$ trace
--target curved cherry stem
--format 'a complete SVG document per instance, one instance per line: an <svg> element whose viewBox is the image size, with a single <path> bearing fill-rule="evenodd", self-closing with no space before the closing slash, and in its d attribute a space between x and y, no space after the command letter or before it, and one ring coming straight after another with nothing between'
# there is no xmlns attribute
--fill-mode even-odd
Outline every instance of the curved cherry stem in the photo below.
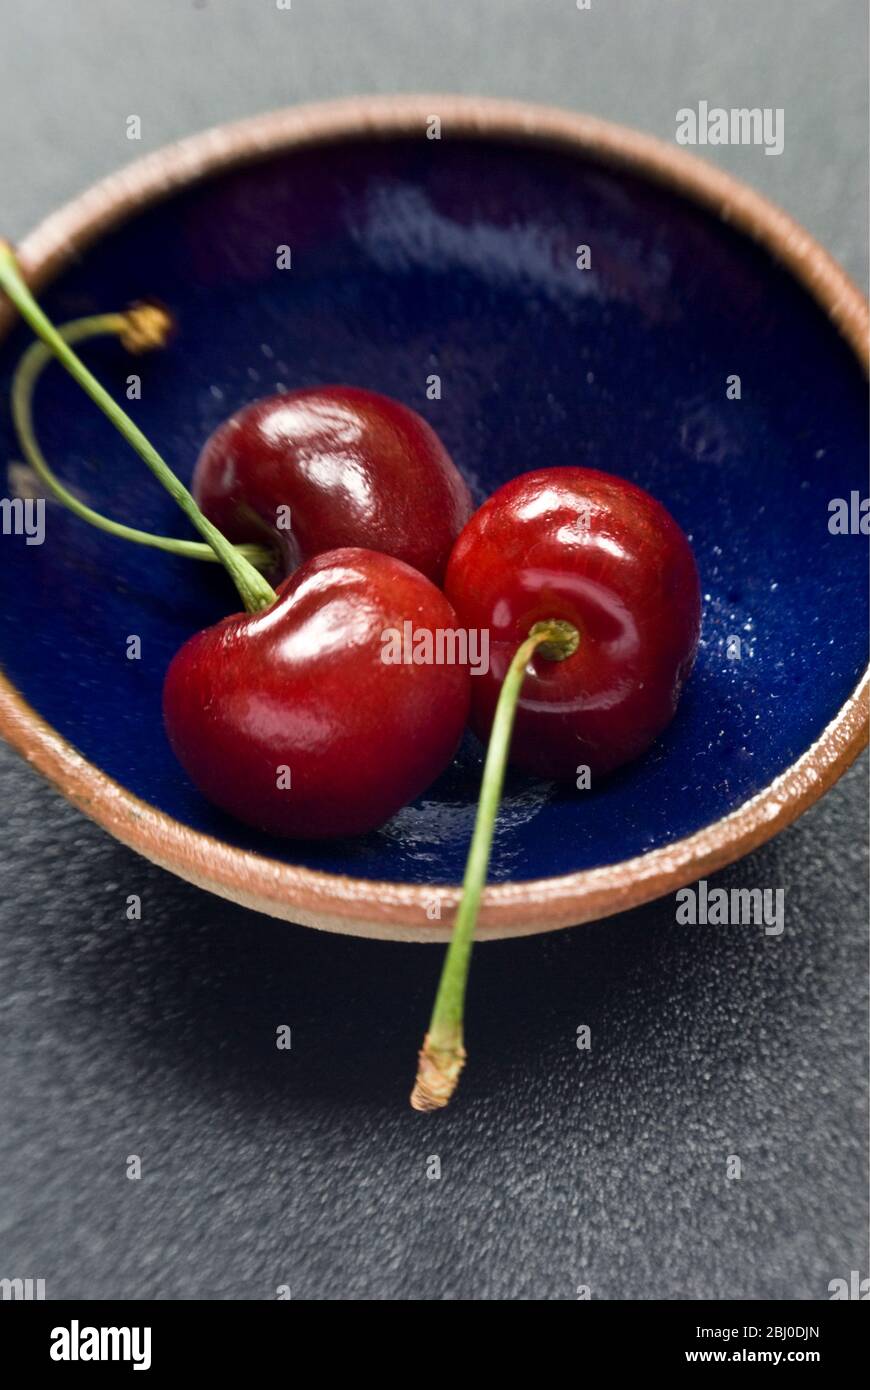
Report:
<svg viewBox="0 0 870 1390"><path fill-rule="evenodd" d="M33 396L44 370L55 359L52 351L43 342L35 341L26 349L15 370L11 388L12 415L23 454L33 471L63 505L80 519L115 537L184 557L218 563L219 558L210 544L146 532L108 518L82 502L59 480L50 467L38 442L33 421ZM124 313L98 315L75 320L58 327L57 333L70 345L102 336L118 337L130 350L139 352L162 346L171 324L168 316L152 306L139 305ZM271 568L276 558L268 548L252 544L234 546L236 551L261 570ZM139 341L131 337L144 314L150 311L153 315L153 332L147 341L141 333Z"/></svg>
<svg viewBox="0 0 870 1390"><path fill-rule="evenodd" d="M536 654L550 660L564 660L576 651L580 640L576 627L560 619L537 623L514 655L503 682L496 707L483 772L477 813L464 875L461 899L442 971L429 1026L419 1057L416 1081L411 1097L412 1107L423 1112L446 1107L457 1084L466 1059L463 1037L464 1005L477 915L488 870L496 818L501 798L518 698L531 661Z"/></svg>
<svg viewBox="0 0 870 1390"><path fill-rule="evenodd" d="M255 613L274 604L277 595L265 579L204 516L190 492L175 475L145 435L92 374L46 316L25 283L11 247L0 240L0 285L31 328L113 424L149 467L214 551L233 579L247 611Z"/></svg>

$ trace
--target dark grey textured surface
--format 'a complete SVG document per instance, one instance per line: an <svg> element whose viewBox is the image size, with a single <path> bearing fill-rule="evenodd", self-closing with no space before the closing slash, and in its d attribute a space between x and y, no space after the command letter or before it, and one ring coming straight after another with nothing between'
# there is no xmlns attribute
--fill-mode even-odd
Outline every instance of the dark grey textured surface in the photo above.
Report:
<svg viewBox="0 0 870 1390"><path fill-rule="evenodd" d="M455 1111L427 1120L404 1108L416 1049L440 962L439 951L335 938L271 922L208 897L147 865L86 822L4 748L0 768L8 822L1 841L0 1277L45 1277L49 1297L271 1298L282 1283L298 1298L572 1298L584 1282L596 1298L828 1298L828 1280L866 1266L866 764L856 769L788 833L719 877L724 885L786 888L786 930L779 940L751 928L678 928L672 900L573 932L481 949L474 974L469 1045L474 1059ZM2 0L0 224L13 237L92 179L173 136L275 104L364 91L447 89L545 100L595 111L671 137L676 108L698 101L785 107L786 150L777 160L750 148L707 151L790 209L861 279L866 271L866 15L862 0L655 0L596 0L585 14L570 0L352 0L294 0L289 14L259 3L93 0L49 8ZM123 138L126 115L143 116L142 144ZM142 922L125 920L127 894L142 895ZM576 1027L592 1025L592 1054L576 1051ZM275 1050L277 1025L293 1027L292 1052ZM142 1180L125 1177L127 1155L142 1155ZM731 1153L744 1163L739 1182L724 1176ZM426 1178L428 1156L440 1156L442 1179Z"/></svg>

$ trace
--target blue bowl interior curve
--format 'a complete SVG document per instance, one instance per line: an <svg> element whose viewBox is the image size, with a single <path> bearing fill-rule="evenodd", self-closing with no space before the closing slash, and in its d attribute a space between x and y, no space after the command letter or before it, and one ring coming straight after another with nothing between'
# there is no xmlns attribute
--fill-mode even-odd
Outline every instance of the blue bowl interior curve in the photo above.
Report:
<svg viewBox="0 0 870 1390"><path fill-rule="evenodd" d="M88 346L86 359L120 397L133 370L143 378L134 416L186 480L208 432L243 403L280 388L343 381L389 393L421 412L438 431L480 500L515 473L543 466L581 464L612 471L645 486L676 516L695 546L705 602L699 661L672 727L645 758L590 792L562 790L511 773L494 850L493 880L535 878L615 862L682 838L737 808L804 752L852 691L867 658L866 540L828 533L828 502L865 486L867 388L857 362L814 302L765 252L669 190L567 153L488 140L363 140L283 155L203 183L151 209L104 239L58 280L44 299L56 321L120 308L133 299L156 295L174 311L181 329L168 351L133 362L113 342ZM482 749L469 735L453 768L381 831L359 840L316 844L281 842L250 832L210 806L190 784L170 753L161 720L161 684L170 657L192 632L239 606L218 568L162 555L102 535L51 502L43 546L3 535L0 664L31 705L98 768L185 825L290 862L377 879L448 882L460 880L474 812ZM168 496L64 373L52 366L38 393L36 416L43 446L60 475L98 509L145 529L191 534ZM7 402L11 371L29 336L20 328L0 349L0 400ZM20 458L5 403L0 410L0 445L7 464ZM442 378L442 400L426 400L427 377ZM726 377L741 376L741 400L726 399ZM592 247L592 269L576 268L579 244ZM292 269L275 268L279 245L291 247ZM141 636L141 660L125 657L131 634ZM732 637L742 640L741 659L727 656Z"/></svg>

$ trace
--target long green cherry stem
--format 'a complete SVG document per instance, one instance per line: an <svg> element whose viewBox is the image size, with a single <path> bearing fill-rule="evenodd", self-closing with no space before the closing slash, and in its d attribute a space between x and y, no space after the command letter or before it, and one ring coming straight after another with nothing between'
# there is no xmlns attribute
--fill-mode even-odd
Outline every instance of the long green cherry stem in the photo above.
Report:
<svg viewBox="0 0 870 1390"><path fill-rule="evenodd" d="M265 579L204 516L188 489L182 484L144 434L92 374L46 316L24 281L12 249L7 242L0 240L0 285L31 328L135 450L174 499L222 562L235 583L247 611L255 613L274 604L277 595Z"/></svg>
<svg viewBox="0 0 870 1390"><path fill-rule="evenodd" d="M463 1037L464 1005L477 915L489 865L496 818L501 797L518 699L530 662L536 654L550 660L564 660L576 651L580 641L578 630L570 623L557 619L536 623L513 657L499 693L483 771L477 813L463 879L462 894L444 964L429 1025L418 1060L418 1070L410 1102L414 1109L427 1112L447 1106L455 1088L466 1059Z"/></svg>
<svg viewBox="0 0 870 1390"><path fill-rule="evenodd" d="M38 477L62 504L80 519L115 537L184 557L219 563L219 558L210 544L142 531L106 517L81 501L57 478L47 461L37 439L33 418L34 392L47 365L54 360L53 351L40 341L33 341L23 354L15 370L11 388L12 415L24 457ZM125 312L92 316L72 321L57 328L58 334L70 345L105 336L118 337L124 346L137 353L163 346L171 326L170 318L154 306L138 305ZM253 544L235 545L236 551L262 571L274 564L275 556L267 547Z"/></svg>

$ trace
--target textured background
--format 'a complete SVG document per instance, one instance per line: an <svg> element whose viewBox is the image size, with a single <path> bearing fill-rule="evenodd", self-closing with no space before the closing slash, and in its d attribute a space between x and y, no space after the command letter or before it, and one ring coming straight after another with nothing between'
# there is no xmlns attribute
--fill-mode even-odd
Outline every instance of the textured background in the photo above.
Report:
<svg viewBox="0 0 870 1390"><path fill-rule="evenodd" d="M455 1110L428 1122L404 1107L415 1052L440 963L439 951L334 938L254 916L171 879L108 839L2 748L0 960L0 1277L44 1277L49 1297L271 1298L282 1283L301 1299L571 1299L582 1282L599 1298L826 1298L829 1279L866 1267L866 764L855 769L790 831L717 879L723 885L785 887L788 925L779 941L755 928L687 929L674 925L672 900L550 938L487 946L474 973L469 1044L475 1058ZM867 244L867 24L864 0L596 0L588 13L560 0L298 0L284 13L269 0L79 0L65 7L0 0L0 229L15 238L64 199L135 155L212 123L285 103L365 92L448 90L549 101L614 118L671 139L676 108L697 103L785 107L786 151L777 159L749 147L706 152L787 207L865 284ZM143 921L125 921L126 894L142 895ZM276 1052L274 1028L292 1025L293 1052ZM592 1054L574 1048L579 1023L592 1025ZM726 1155L742 1156L743 1180L725 1181ZM125 140L127 115L142 116L142 143ZM126 1155L142 1156L142 1181L125 1178ZM442 1180L426 1179L427 1159L439 1155Z"/></svg>

